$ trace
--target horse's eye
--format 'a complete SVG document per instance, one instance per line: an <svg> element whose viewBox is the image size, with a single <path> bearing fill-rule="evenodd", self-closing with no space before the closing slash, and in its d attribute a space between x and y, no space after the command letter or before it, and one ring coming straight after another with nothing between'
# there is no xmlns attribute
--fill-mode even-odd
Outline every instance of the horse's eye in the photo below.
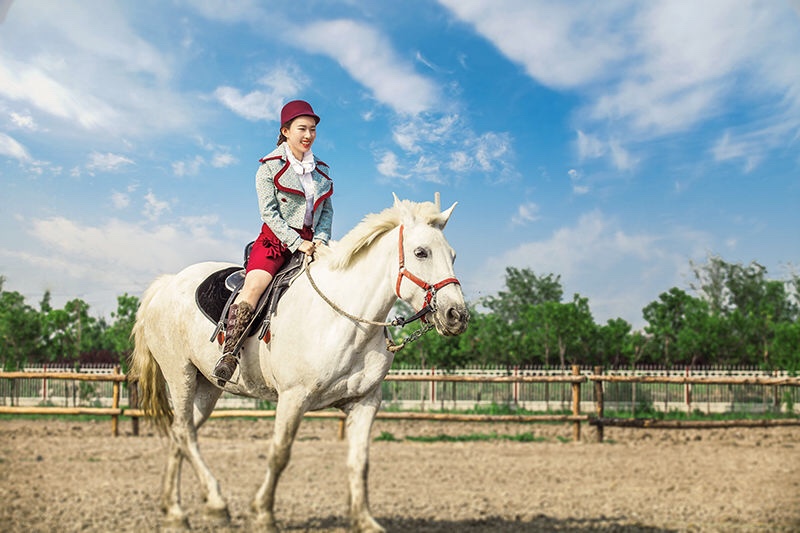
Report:
<svg viewBox="0 0 800 533"><path fill-rule="evenodd" d="M416 248L414 252L415 256L419 259L424 259L428 257L428 252L425 248L419 247L417 248Z"/></svg>

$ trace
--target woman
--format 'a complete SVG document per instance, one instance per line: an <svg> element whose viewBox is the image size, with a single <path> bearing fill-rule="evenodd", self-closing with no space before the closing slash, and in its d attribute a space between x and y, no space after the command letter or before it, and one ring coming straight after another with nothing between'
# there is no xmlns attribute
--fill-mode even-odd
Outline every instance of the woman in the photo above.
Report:
<svg viewBox="0 0 800 533"><path fill-rule="evenodd" d="M333 212L331 201L333 190L329 167L313 155L311 149L316 137L316 127L320 120L308 102L296 100L288 103L282 108L280 131L276 149L260 160L261 165L256 175L256 189L263 226L260 234L253 245L247 265L245 281L236 301L230 308L222 356L215 366L214 373L220 386L231 379L239 361L235 346L250 324L259 299L278 270L293 253L298 250L311 256L319 244L327 244L330 238Z"/></svg>

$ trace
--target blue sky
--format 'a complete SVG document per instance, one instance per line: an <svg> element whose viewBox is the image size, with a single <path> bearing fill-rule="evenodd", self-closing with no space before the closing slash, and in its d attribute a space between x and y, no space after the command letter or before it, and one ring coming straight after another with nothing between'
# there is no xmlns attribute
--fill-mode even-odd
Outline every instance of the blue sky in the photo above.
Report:
<svg viewBox="0 0 800 533"><path fill-rule="evenodd" d="M366 214L391 206L393 191L401 198L430 201L439 190L444 205L459 201L446 233L457 254L456 271L471 301L501 290L507 265L561 275L567 301L576 292L588 298L597 323L620 316L640 328L642 308L672 286L688 289L691 260L702 263L710 253L732 262L759 261L773 278L785 278L800 261L800 1L606 1L542 2L530 0L348 1L220 1L0 0L0 275L34 307L49 289L56 307L73 298L84 298L95 315L109 315L121 293L139 295L155 276L204 260L240 261L242 247L256 236L260 225L253 183L259 158L274 148L281 105L294 98L308 99L322 118L313 152L334 168L334 238L340 238Z"/></svg>

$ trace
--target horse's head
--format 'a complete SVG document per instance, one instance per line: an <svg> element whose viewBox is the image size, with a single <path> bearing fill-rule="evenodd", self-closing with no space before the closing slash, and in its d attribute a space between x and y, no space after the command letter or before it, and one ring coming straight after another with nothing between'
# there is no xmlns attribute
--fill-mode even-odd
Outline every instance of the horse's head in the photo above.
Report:
<svg viewBox="0 0 800 533"><path fill-rule="evenodd" d="M442 212L437 199L436 204L427 202L415 204L407 201L401 201L395 196L395 208L403 213L398 240L399 268L396 285L396 295L417 310L427 307L431 310L425 317L432 322L439 334L447 336L461 334L467 327L469 315L460 284L454 274L455 253L442 232L457 203Z"/></svg>

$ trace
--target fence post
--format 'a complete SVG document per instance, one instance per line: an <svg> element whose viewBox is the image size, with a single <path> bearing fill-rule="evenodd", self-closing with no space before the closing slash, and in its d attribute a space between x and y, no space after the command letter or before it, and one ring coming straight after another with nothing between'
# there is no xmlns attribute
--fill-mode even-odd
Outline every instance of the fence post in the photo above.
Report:
<svg viewBox="0 0 800 533"><path fill-rule="evenodd" d="M435 409L436 395L436 382L431 379L430 386L430 396L431 408ZM431 366L431 375L435 377L436 371L435 366Z"/></svg>
<svg viewBox="0 0 800 533"><path fill-rule="evenodd" d="M519 404L519 382L515 381L513 384L513 400L515 407ZM519 373L517 364L514 367L514 378L518 377Z"/></svg>
<svg viewBox="0 0 800 533"><path fill-rule="evenodd" d="M780 412L780 399L779 388L776 384L773 388L773 407L776 412ZM779 375L778 370L773 370L773 376L777 378Z"/></svg>
<svg viewBox="0 0 800 533"><path fill-rule="evenodd" d="M601 420L604 418L604 397L603 382L597 379L594 383L595 409L597 418ZM597 442L603 443L604 439L604 427L601 421L596 425L597 437ZM598 376L603 374L603 366L594 366L594 374Z"/></svg>
<svg viewBox="0 0 800 533"><path fill-rule="evenodd" d="M687 382L685 385L685 400L687 408L687 413L691 413L692 393L692 388L691 384ZM688 379L690 376L690 367L686 365L685 370L685 375Z"/></svg>
<svg viewBox="0 0 800 533"><path fill-rule="evenodd" d="M112 408L119 409L120 389L120 381L116 380L113 383L112 404ZM119 416L115 414L112 417L112 433L114 437L117 437L119 433L118 428ZM119 365L115 365L113 371L113 375L119 376L120 372L120 368Z"/></svg>
<svg viewBox="0 0 800 533"><path fill-rule="evenodd" d="M578 416L580 413L580 383L575 381L572 385L573 407L572 409L573 415ZM579 442L581 437L581 425L580 421L575 421L573 426L574 440L575 442ZM577 365L572 365L572 375L576 376L580 374L580 367Z"/></svg>

